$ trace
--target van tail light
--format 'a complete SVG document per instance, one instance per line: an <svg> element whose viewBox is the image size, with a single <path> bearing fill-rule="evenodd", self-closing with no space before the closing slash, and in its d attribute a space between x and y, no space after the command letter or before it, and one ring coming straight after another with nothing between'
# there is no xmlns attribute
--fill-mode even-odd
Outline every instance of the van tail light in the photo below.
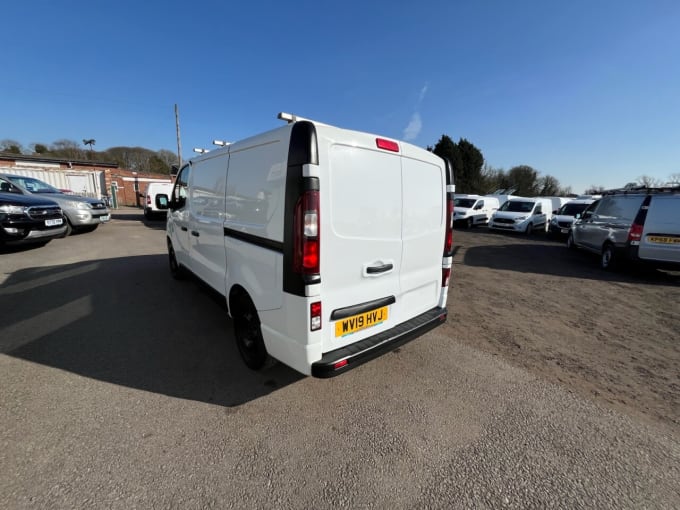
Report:
<svg viewBox="0 0 680 510"><path fill-rule="evenodd" d="M310 304L310 330L315 331L320 330L322 325L322 307L321 302L315 302Z"/></svg>
<svg viewBox="0 0 680 510"><path fill-rule="evenodd" d="M294 218L294 248L293 267L295 272L305 275L314 275L320 273L320 223L319 192L314 190L304 192L296 204Z"/></svg>
<svg viewBox="0 0 680 510"><path fill-rule="evenodd" d="M633 223L629 231L628 236L628 242L639 242L642 236L643 226L637 223Z"/></svg>
<svg viewBox="0 0 680 510"><path fill-rule="evenodd" d="M451 269L450 267L448 268L442 268L442 287L444 288L448 287L451 273Z"/></svg>
<svg viewBox="0 0 680 510"><path fill-rule="evenodd" d="M150 195L146 195L146 203L147 205L151 205L151 199Z"/></svg>
<svg viewBox="0 0 680 510"><path fill-rule="evenodd" d="M452 255L453 243L453 225L454 203L453 195L449 194L447 198L446 228L446 233L444 251L444 256L447 257Z"/></svg>

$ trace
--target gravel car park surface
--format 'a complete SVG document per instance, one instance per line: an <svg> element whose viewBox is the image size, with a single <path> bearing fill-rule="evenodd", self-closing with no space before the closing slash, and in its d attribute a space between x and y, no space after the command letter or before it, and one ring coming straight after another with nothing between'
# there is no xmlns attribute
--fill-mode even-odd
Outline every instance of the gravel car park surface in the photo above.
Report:
<svg viewBox="0 0 680 510"><path fill-rule="evenodd" d="M0 255L0 500L6 508L520 508L532 507L675 508L680 500L679 313L680 281L676 273L603 273L589 255L571 252L541 236L526 237L487 233L485 229L457 231L448 323L399 349L332 380L308 379L277 363L259 374L247 370L239 359L224 306L195 281L174 282L168 275L162 222L144 222L141 210L117 210L111 222L95 232L53 241L43 248L15 250Z"/></svg>

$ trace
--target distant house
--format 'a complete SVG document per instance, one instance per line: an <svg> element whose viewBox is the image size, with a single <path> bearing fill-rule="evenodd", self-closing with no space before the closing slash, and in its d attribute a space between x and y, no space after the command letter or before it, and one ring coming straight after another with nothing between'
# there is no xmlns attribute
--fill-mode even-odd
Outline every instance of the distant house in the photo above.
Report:
<svg viewBox="0 0 680 510"><path fill-rule="evenodd" d="M124 206L143 207L141 194L148 182L172 182L171 176L163 174L153 174L141 173L119 168L118 163L51 158L38 155L28 155L5 153L0 153L0 173L12 173L22 175L28 175L45 181L59 189L79 194L101 198L108 197L111 203L117 206Z"/></svg>

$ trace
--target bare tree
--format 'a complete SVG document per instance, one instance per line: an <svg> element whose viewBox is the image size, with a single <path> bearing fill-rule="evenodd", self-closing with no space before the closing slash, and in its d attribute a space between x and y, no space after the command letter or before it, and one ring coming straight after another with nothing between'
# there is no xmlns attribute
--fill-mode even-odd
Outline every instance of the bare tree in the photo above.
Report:
<svg viewBox="0 0 680 510"><path fill-rule="evenodd" d="M677 173L673 173L668 176L668 183L672 186L680 186L680 172L675 172Z"/></svg>
<svg viewBox="0 0 680 510"><path fill-rule="evenodd" d="M652 188L653 187L658 187L664 184L659 180L647 175L643 175L638 177L636 183L640 185L640 186Z"/></svg>
<svg viewBox="0 0 680 510"><path fill-rule="evenodd" d="M61 139L54 142L49 150L56 156L69 159L82 159L84 155L84 151L80 147L78 143L72 140L65 139Z"/></svg>

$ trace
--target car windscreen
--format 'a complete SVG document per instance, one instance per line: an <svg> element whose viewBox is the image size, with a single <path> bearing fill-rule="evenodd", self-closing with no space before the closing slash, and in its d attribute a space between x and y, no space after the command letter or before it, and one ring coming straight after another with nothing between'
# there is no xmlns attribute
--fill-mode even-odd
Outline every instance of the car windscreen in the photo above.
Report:
<svg viewBox="0 0 680 510"><path fill-rule="evenodd" d="M557 213L558 215L571 216L576 216L576 214L583 212L589 204L582 203L580 204L572 204L568 203L563 205L561 209Z"/></svg>
<svg viewBox="0 0 680 510"><path fill-rule="evenodd" d="M454 206L457 207L466 208L472 208L476 201L475 199L455 198L454 201Z"/></svg>
<svg viewBox="0 0 680 510"><path fill-rule="evenodd" d="M22 187L32 193L61 193L59 190L44 182L38 179L33 178L29 177L19 176L13 176L9 178L13 183L18 185Z"/></svg>
<svg viewBox="0 0 680 510"><path fill-rule="evenodd" d="M499 209L499 211L518 212L531 212L533 208L535 203L529 201L511 200L507 200Z"/></svg>

